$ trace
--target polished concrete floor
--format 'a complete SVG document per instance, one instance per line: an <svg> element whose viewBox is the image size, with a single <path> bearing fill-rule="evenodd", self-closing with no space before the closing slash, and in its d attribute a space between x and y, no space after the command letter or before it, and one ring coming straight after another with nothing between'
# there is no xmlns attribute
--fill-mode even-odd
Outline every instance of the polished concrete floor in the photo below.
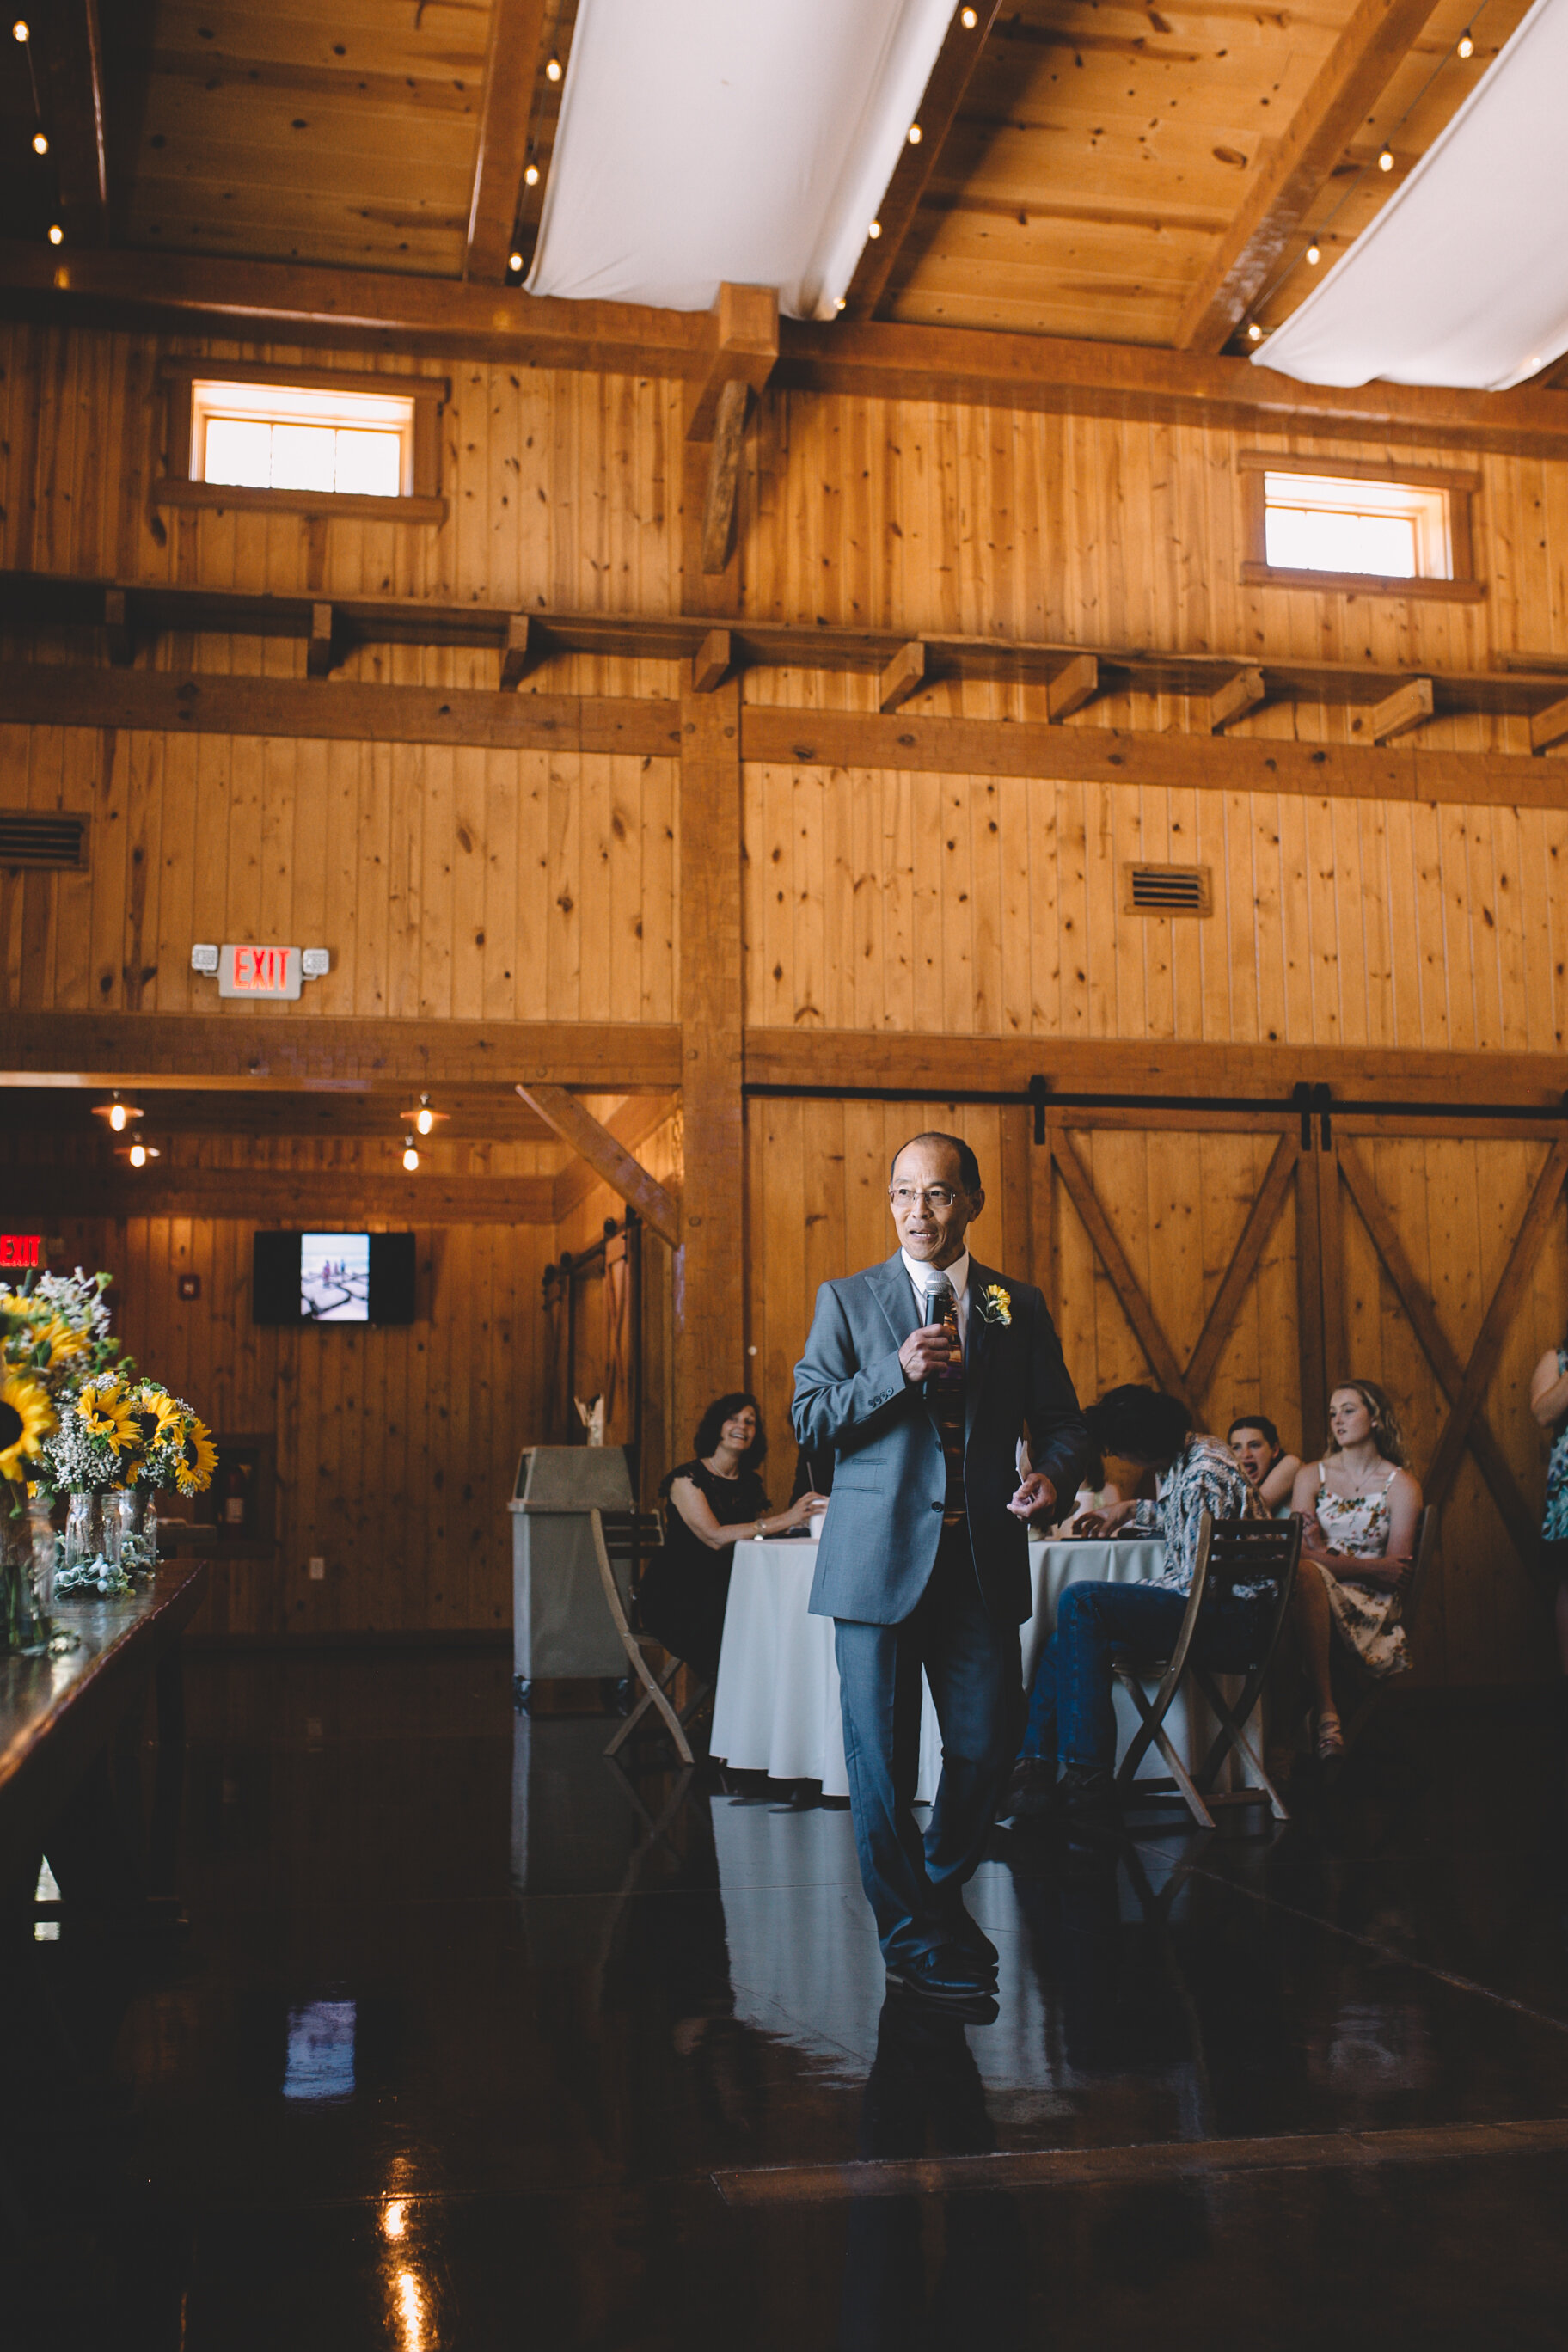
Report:
<svg viewBox="0 0 1568 2352"><path fill-rule="evenodd" d="M998 1832L972 1902L1002 1952L1000 2016L969 2029L887 2005L845 1812L606 1766L601 1720L513 1718L502 1657L448 1654L429 1658L196 1655L190 1664L190 1790L182 1880L191 1934L174 1948L73 1917L10 1971L0 2224L0 2344L200 2352L710 2347L1562 2347L1568 2331L1568 1879L1563 1825L1564 1743L1550 1695L1389 1711L1342 1787L1269 1837L1149 1835L1111 1869L1070 1869L1049 1848Z"/></svg>

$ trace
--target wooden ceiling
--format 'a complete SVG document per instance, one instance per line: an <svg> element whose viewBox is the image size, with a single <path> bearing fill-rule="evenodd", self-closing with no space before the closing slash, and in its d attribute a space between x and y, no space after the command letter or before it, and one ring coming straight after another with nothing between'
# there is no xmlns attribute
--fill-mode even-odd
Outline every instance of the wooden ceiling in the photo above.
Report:
<svg viewBox="0 0 1568 2352"><path fill-rule="evenodd" d="M867 247L848 311L914 325L1213 352L1246 349L1247 322L1278 323L1318 279L1304 253L1315 237L1328 265L1427 149L1527 10L1520 0L1310 0L1302 9L1209 0L1184 6L1121 0L986 0L969 33L958 12L922 107L931 135L906 153L886 203L888 242ZM40 162L27 151L33 103L19 47L0 105L6 152L0 184L22 238L42 242L49 217L64 217L68 243L499 283L514 248L528 255L545 190L563 83L545 69L569 55L575 0L65 0L36 26L31 57L53 152ZM103 202L94 187L91 23L100 5ZM1473 25L1474 56L1462 61L1456 44Z"/></svg>

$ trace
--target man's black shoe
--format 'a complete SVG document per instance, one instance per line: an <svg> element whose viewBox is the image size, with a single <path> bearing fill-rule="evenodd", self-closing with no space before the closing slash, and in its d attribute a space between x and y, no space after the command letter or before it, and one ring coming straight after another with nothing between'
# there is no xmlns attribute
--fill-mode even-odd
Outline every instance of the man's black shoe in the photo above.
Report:
<svg viewBox="0 0 1568 2352"><path fill-rule="evenodd" d="M1056 1791L1056 1812L1071 1843L1095 1844L1117 1841L1123 1833L1121 1811L1111 1773L1069 1765L1065 1768Z"/></svg>
<svg viewBox="0 0 1568 2352"><path fill-rule="evenodd" d="M992 2014L996 2013L992 1973L954 1944L946 1944L932 1950L889 1962L887 1967L887 1984L901 1993L950 2007L962 2005L967 2012L988 2004Z"/></svg>
<svg viewBox="0 0 1568 2352"><path fill-rule="evenodd" d="M1008 1789L997 1813L999 1821L1019 1823L1048 1818L1056 1809L1057 1766L1054 1759L1021 1757L1015 1766Z"/></svg>

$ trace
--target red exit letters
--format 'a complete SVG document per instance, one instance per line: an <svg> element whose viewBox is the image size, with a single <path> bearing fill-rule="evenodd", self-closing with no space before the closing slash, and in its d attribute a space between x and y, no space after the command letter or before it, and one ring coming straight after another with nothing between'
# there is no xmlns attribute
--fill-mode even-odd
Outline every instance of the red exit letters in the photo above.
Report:
<svg viewBox="0 0 1568 2352"><path fill-rule="evenodd" d="M301 973L300 951L298 948L248 943L226 943L222 948L218 968L219 995L297 999L300 993Z"/></svg>
<svg viewBox="0 0 1568 2352"><path fill-rule="evenodd" d="M0 1267L39 1267L42 1238L39 1234L0 1234Z"/></svg>

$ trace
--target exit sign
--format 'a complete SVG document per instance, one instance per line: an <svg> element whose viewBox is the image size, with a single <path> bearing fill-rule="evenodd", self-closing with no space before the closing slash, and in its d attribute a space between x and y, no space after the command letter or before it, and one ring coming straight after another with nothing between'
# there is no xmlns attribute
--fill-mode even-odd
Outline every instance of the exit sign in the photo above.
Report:
<svg viewBox="0 0 1568 2352"><path fill-rule="evenodd" d="M297 1000L301 992L301 950L295 947L226 943L220 948L217 972L220 998L244 997Z"/></svg>
<svg viewBox="0 0 1568 2352"><path fill-rule="evenodd" d="M0 1267L38 1267L41 1263L42 1236L38 1234L0 1234Z"/></svg>

